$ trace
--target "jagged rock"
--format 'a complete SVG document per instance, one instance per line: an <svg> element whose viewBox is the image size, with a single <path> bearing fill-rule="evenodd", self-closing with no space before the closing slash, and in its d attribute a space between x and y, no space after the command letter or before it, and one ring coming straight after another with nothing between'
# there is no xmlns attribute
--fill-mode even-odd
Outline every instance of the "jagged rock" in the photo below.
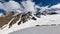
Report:
<svg viewBox="0 0 60 34"><path fill-rule="evenodd" d="M32 17L33 20L38 20L34 17Z"/></svg>
<svg viewBox="0 0 60 34"><path fill-rule="evenodd" d="M39 18L40 18L42 14L41 12L38 12L34 15Z"/></svg>
<svg viewBox="0 0 60 34"><path fill-rule="evenodd" d="M20 21L18 23L19 26L21 24L21 21L23 23L27 22L29 19L38 20L34 16L32 16L32 14L29 11L28 13L21 13L14 16L13 16L14 15L14 12L9 12L9 14L6 16L5 17L0 17L0 22L2 22L0 23L0 28L5 25L9 23L9 28L12 27L12 25L14 25L15 23L17 23L17 22L20 19ZM12 18L15 18L10 22L10 21ZM32 18L31 18L32 17ZM20 18L21 18L21 19ZM10 23L9 22L10 22Z"/></svg>

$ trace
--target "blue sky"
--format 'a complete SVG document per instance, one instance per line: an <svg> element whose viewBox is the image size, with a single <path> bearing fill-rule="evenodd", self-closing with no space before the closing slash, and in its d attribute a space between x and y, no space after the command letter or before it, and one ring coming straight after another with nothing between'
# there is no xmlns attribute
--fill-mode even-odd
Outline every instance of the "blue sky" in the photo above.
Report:
<svg viewBox="0 0 60 34"><path fill-rule="evenodd" d="M41 6L45 6L49 5L49 7L58 3L60 3L60 0L33 0L35 3ZM14 0L18 2L23 1L21 0ZM6 0L4 1L8 1L10 0Z"/></svg>

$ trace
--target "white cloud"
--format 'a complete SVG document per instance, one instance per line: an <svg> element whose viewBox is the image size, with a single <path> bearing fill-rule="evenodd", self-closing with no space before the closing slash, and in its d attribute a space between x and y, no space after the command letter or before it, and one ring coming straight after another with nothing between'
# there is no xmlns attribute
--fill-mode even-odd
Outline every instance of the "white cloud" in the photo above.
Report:
<svg viewBox="0 0 60 34"><path fill-rule="evenodd" d="M4 5L8 11L11 11L20 9L21 7L19 3L12 0L8 1L10 2L5 2Z"/></svg>
<svg viewBox="0 0 60 34"><path fill-rule="evenodd" d="M30 11L32 11L30 12L35 13L35 6L34 8L35 4L35 3L30 0L26 0L28 1L24 1L20 3L24 6L25 9L23 10L27 12Z"/></svg>
<svg viewBox="0 0 60 34"><path fill-rule="evenodd" d="M0 9L3 9L4 7L4 6L0 1Z"/></svg>
<svg viewBox="0 0 60 34"><path fill-rule="evenodd" d="M6 10L6 9L3 3L0 2L0 9L2 9Z"/></svg>
<svg viewBox="0 0 60 34"><path fill-rule="evenodd" d="M35 8L42 8L38 5L35 5Z"/></svg>
<svg viewBox="0 0 60 34"><path fill-rule="evenodd" d="M49 9L48 6L43 6L45 7L40 7L41 10L40 11L41 13L47 9Z"/></svg>
<svg viewBox="0 0 60 34"><path fill-rule="evenodd" d="M3 5L0 1L0 8L3 8Z"/></svg>
<svg viewBox="0 0 60 34"><path fill-rule="evenodd" d="M35 3L34 2L32 2L32 0L23 1L21 3L25 9L23 9L19 3L12 0L10 0L9 2L5 2L4 4L0 3L0 8L4 8L6 11L12 11L13 9L16 10L18 12L19 11L18 9L22 9L23 11L22 12L28 12L28 11L31 11L32 13L36 13L37 10L36 8L40 8L41 10L42 11L49 7L48 6L45 7L40 7L41 6L35 5ZM21 11L20 12L21 12Z"/></svg>
<svg viewBox="0 0 60 34"><path fill-rule="evenodd" d="M57 4L50 7L51 8L60 8L60 3Z"/></svg>

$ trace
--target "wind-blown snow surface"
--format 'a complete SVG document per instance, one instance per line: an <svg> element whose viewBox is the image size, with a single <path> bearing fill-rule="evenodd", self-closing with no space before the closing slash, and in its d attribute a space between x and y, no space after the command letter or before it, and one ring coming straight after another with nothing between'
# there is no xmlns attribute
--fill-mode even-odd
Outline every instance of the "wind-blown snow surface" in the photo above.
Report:
<svg viewBox="0 0 60 34"><path fill-rule="evenodd" d="M41 18L37 18L37 20L36 21L32 20L30 20L23 24L23 23L18 26L17 23L15 24L10 28L9 29L7 24L7 27L2 30L0 30L0 34L7 34L14 31L26 28L30 27L34 27L36 25L47 25L56 24L60 24L60 14L57 15L51 15L43 16L42 14Z"/></svg>

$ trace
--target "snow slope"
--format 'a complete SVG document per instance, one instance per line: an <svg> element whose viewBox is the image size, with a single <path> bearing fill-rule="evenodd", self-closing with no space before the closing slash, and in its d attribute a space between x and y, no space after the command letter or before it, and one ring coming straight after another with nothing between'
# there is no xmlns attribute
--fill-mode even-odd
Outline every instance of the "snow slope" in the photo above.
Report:
<svg viewBox="0 0 60 34"><path fill-rule="evenodd" d="M0 34L7 34L12 32L18 30L30 27L34 27L36 25L47 25L56 24L60 24L60 14L55 14L57 15L51 15L43 16L42 14L41 18L37 18L36 16L37 20L36 21L32 20L30 20L23 24L22 22L20 25L17 25L17 23L15 24L10 28L9 29L7 24L7 27L2 30L0 30Z"/></svg>

